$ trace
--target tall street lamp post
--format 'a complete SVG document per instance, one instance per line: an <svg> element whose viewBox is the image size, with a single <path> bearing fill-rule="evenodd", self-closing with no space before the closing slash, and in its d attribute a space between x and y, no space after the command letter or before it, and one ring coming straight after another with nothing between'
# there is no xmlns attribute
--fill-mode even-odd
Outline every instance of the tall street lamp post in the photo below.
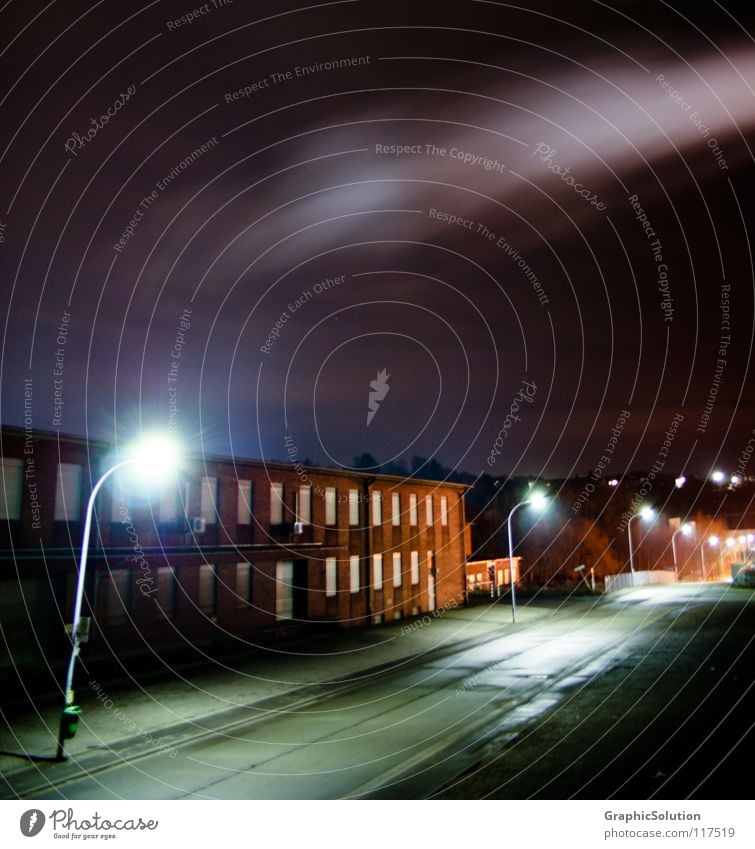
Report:
<svg viewBox="0 0 755 849"><path fill-rule="evenodd" d="M674 565L675 579L678 583L679 578L678 571L678 564L676 544L676 537L680 532L685 536L689 536L692 532L693 529L691 524L687 522L682 525L672 533L671 540L673 561Z"/></svg>
<svg viewBox="0 0 755 849"><path fill-rule="evenodd" d="M153 479L175 468L177 456L176 448L166 440L152 437L144 440L131 451L128 458L112 466L103 473L93 488L88 499L80 551L74 609L70 633L71 649L67 668L64 692L64 701L59 729L56 760L66 760L65 740L72 735L66 732L72 716L77 715L78 711L74 704L73 680L76 660L80 652L82 620L81 615L85 583L90 536L96 498L106 481L117 471L127 466L136 466L142 478Z"/></svg>
<svg viewBox="0 0 755 849"><path fill-rule="evenodd" d="M509 559L509 572L512 607L512 623L516 623L516 605L514 571L513 550L512 523L512 518L517 509L525 505L529 504L538 511L542 510L547 506L548 500L542 493L536 493L528 498L523 500L515 505L509 512L507 520Z"/></svg>
<svg viewBox="0 0 755 849"><path fill-rule="evenodd" d="M628 536L629 548L630 570L633 577L635 573L634 564L634 555L631 528L632 523L635 519L640 518L649 521L653 519L655 515L655 512L651 507L645 506L637 513L631 517L628 523ZM632 578L632 585L634 585L634 577Z"/></svg>

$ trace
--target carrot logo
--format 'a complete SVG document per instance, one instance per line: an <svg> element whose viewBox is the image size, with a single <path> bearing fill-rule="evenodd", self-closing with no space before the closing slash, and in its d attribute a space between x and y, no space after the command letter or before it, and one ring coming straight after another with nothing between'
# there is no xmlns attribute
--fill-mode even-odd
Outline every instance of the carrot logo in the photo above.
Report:
<svg viewBox="0 0 755 849"><path fill-rule="evenodd" d="M41 810L35 809L31 809L22 814L20 821L20 829L23 835L29 837L33 837L40 833L44 826L45 822L45 815Z"/></svg>

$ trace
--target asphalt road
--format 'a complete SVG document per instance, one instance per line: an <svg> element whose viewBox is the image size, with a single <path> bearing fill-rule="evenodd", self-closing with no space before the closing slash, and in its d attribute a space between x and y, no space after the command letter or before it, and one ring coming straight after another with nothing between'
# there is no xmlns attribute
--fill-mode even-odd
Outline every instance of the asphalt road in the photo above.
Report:
<svg viewBox="0 0 755 849"><path fill-rule="evenodd" d="M165 735L161 751L113 750L79 761L73 774L70 765L51 767L44 780L56 782L52 791L31 774L12 780L13 792L25 798L65 799L170 798L246 799L375 797L538 798L748 798L751 792L737 768L745 766L755 708L751 643L755 634L755 599L751 592L720 585L681 585L624 591L596 604L567 606L559 614L463 650L446 647L415 662L319 693L290 694L254 718L206 720L201 734L179 729Z"/></svg>

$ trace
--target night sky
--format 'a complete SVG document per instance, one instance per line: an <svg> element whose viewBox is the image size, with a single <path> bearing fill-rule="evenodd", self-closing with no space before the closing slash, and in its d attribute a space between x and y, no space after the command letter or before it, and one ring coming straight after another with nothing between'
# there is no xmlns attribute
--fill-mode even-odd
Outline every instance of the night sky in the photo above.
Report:
<svg viewBox="0 0 755 849"><path fill-rule="evenodd" d="M747 223L752 217L755 56L750 3L624 2L453 2L209 3L9 2L0 7L2 347L0 421L23 426L25 380L32 379L32 427L122 442L144 427L173 428L191 451L285 460L290 444L315 463L347 467L364 451L384 462L420 455L475 473L569 477L597 464L620 418L611 468L649 469L676 421L664 471L704 475L714 464L733 469L755 426L752 366L754 279ZM378 405L368 426L370 392Z"/></svg>

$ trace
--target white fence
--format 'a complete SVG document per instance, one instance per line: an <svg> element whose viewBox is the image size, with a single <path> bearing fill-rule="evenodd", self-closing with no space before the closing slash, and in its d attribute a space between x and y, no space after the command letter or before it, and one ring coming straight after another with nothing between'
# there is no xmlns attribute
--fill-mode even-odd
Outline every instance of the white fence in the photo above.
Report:
<svg viewBox="0 0 755 849"><path fill-rule="evenodd" d="M676 579L674 571L670 570L653 570L647 571L627 572L615 575L610 575L605 577L605 591L610 592L634 586L634 587L652 584L657 584L674 583Z"/></svg>

